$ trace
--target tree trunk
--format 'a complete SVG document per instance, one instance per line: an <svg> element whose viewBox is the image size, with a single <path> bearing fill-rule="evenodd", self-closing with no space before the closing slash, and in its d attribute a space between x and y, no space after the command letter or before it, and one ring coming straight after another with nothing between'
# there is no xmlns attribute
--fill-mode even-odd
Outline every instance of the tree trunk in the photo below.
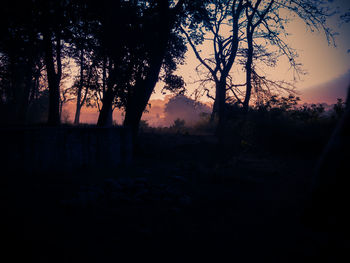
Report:
<svg viewBox="0 0 350 263"><path fill-rule="evenodd" d="M102 91L104 95L106 91L106 84L107 68L107 58L105 55L103 59L103 64L102 79Z"/></svg>
<svg viewBox="0 0 350 263"><path fill-rule="evenodd" d="M147 106L149 100L151 96L159 77L159 75L163 62L169 40L170 34L171 29L175 20L174 16L170 17L167 1L160 1L161 9L161 20L162 22L159 29L159 38L156 44L151 48L150 52L151 56L148 70L145 78L143 79L140 78L135 85L133 92L129 97L128 102L126 109L126 113L124 121L124 126L131 128L133 141L135 142L138 134L139 126L142 115Z"/></svg>
<svg viewBox="0 0 350 263"><path fill-rule="evenodd" d="M218 98L220 97L219 92L219 87L218 89L219 84L217 83L215 83L215 98L212 111L210 119L211 124L212 123L217 119L218 111L218 106L219 108L218 103L219 105Z"/></svg>
<svg viewBox="0 0 350 263"><path fill-rule="evenodd" d="M240 15L244 7L240 4L237 10L233 12L232 38L233 36L231 53L229 57L226 65L221 72L220 80L216 81L215 85L216 89L216 95L214 103L213 110L211 118L211 122L215 118L216 114L218 116L218 120L217 133L220 137L224 129L225 124L226 120L225 112L226 96L226 90L227 78L231 70L236 58L239 45L239 37L238 39L239 31L239 21ZM234 5L233 8L234 11Z"/></svg>
<svg viewBox="0 0 350 263"><path fill-rule="evenodd" d="M27 119L27 115L29 104L30 91L32 90L33 83L32 78L33 74L32 65L32 61L31 54L28 60L28 63L25 65L26 69L23 91L21 103L18 116L19 120L19 122L25 124Z"/></svg>
<svg viewBox="0 0 350 263"><path fill-rule="evenodd" d="M60 124L60 94L59 89L60 77L55 71L54 61L53 54L53 47L51 38L51 34L47 30L43 35L43 39L45 54L45 61L47 72L48 83L49 93L49 108L48 125L55 126ZM59 56L59 54L56 55ZM59 67L59 65L56 66Z"/></svg>
<svg viewBox="0 0 350 263"><path fill-rule="evenodd" d="M41 69L35 69L34 73L33 75L34 79L32 83L30 95L30 103L37 99L38 99L39 95L39 83L41 75L40 70Z"/></svg>
<svg viewBox="0 0 350 263"><path fill-rule="evenodd" d="M142 102L136 103L138 102L133 102L135 103L130 103L128 107L127 105L126 112L124 122L124 126L130 128L132 135L133 141L137 141L136 140L138 134L140 121L144 110L142 103Z"/></svg>
<svg viewBox="0 0 350 263"><path fill-rule="evenodd" d="M252 73L253 53L253 38L252 33L248 33L247 35L248 49L247 55L246 70L246 94L245 99L243 103L243 110L246 112L248 112L249 108L249 102L251 97L252 85L251 81Z"/></svg>
<svg viewBox="0 0 350 263"><path fill-rule="evenodd" d="M113 124L113 103L115 96L115 92L113 88L115 84L116 75L117 73L115 69L113 69L112 61L109 59L108 61L106 55L104 58L103 64L102 89L103 92L102 105L99 115L98 119L97 126L102 127L111 127ZM107 70L108 72L108 78L107 75Z"/></svg>
<svg viewBox="0 0 350 263"><path fill-rule="evenodd" d="M82 105L78 104L76 105L76 109L74 121L74 125L79 125L80 121L81 106Z"/></svg>
<svg viewBox="0 0 350 263"><path fill-rule="evenodd" d="M29 97L32 84L32 61L31 57L27 57L28 61L26 63L22 61L18 58L13 60L12 69L12 84L11 84L13 92L12 96L11 103L13 107L12 112L10 119L12 123L18 125L22 125L26 123L27 118L27 114L29 103ZM23 57L24 55L19 54ZM22 59L24 60L24 56Z"/></svg>
<svg viewBox="0 0 350 263"><path fill-rule="evenodd" d="M146 108L153 91L158 80L166 49L169 37L169 32L165 32L166 36L155 50L153 50L154 54L151 60L147 75L145 79L141 79L135 84L134 91L130 97L130 100L126 108L126 113L124 121L124 125L130 128L132 132L132 136L135 141L136 139L139 128L139 124L143 113Z"/></svg>
<svg viewBox="0 0 350 263"><path fill-rule="evenodd" d="M217 134L219 138L222 138L225 130L226 118L226 79L224 76L216 86L217 94L217 111L218 121L217 130Z"/></svg>
<svg viewBox="0 0 350 263"><path fill-rule="evenodd" d="M100 112L97 124L97 126L102 127L111 127L113 124L112 114L112 110L114 98L115 95L111 85L108 85L107 90L104 95L103 100L102 108Z"/></svg>
<svg viewBox="0 0 350 263"><path fill-rule="evenodd" d="M84 75L83 69L84 65L84 51L82 47L80 57L80 82L78 88L77 95L76 110L75 114L74 123L75 125L79 125L80 119L80 114L82 105L81 100L81 95L83 87Z"/></svg>
<svg viewBox="0 0 350 263"><path fill-rule="evenodd" d="M18 62L15 64L14 71L12 84L13 92L13 112L11 118L11 122L18 125L19 124L23 124L22 121L21 111L23 114L23 107L25 88L25 66L23 62Z"/></svg>
<svg viewBox="0 0 350 263"><path fill-rule="evenodd" d="M131 128L133 140L136 140L139 128L140 121L143 113L147 106L149 100L156 84L157 83L161 67L162 66L163 56L159 55L151 65L145 80L140 80L135 86L135 90L132 96L131 96L126 109L126 113L124 121L124 126ZM164 50L165 53L165 47Z"/></svg>

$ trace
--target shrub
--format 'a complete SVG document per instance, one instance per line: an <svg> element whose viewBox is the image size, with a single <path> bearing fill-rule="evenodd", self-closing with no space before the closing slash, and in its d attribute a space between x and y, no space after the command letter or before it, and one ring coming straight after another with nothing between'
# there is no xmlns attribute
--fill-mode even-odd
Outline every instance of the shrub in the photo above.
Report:
<svg viewBox="0 0 350 263"><path fill-rule="evenodd" d="M231 140L240 140L240 144L241 150L256 151L261 151L273 153L308 155L312 154L318 156L329 139L330 135L336 124L337 119L333 118L326 114L324 105L320 104L314 104L310 106L296 107L296 98L291 97L281 100L273 97L270 102L265 105L261 105L250 109L248 113L244 113L241 111L237 113L237 109L233 109L233 112L228 112L228 118L227 133L232 135Z"/></svg>

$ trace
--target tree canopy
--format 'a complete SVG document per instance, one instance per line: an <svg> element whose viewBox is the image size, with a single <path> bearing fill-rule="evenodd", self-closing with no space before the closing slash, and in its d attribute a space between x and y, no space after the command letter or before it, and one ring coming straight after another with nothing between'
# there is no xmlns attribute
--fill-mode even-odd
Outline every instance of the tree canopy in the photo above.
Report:
<svg viewBox="0 0 350 263"><path fill-rule="evenodd" d="M294 85L284 80L271 80L256 66L262 64L269 67L274 67L281 56L285 56L297 74L303 73L297 53L284 37L288 34L286 27L293 15L300 18L311 30L323 31L329 44L333 42L333 33L327 25L327 20L332 14L326 1L302 0L211 0L200 1L180 0L99 0L32 0L24 1L14 0L4 4L0 20L0 92L1 122L9 124L25 124L29 122L30 111L38 103L47 105L47 123L51 125L59 125L61 120L62 105L68 101L74 101L76 105L74 123L79 124L80 111L83 106L97 107L100 111L97 126L112 126L112 112L116 107L125 111L124 126L130 126L136 136L141 117L147 106L156 84L160 79L164 84L163 89L182 94L186 89L186 84L181 76L176 75L177 66L183 64L188 46L193 50L200 64L198 69L202 77L202 85L206 94L214 99L212 119L218 118L219 127L223 127L225 120L225 108L228 103L240 105L247 111L252 98L257 103L262 103L282 91L293 94ZM236 83L233 68L242 68L246 75L246 83ZM212 56L204 57L199 48L199 44L210 41L212 49ZM71 86L62 85L67 77L74 79ZM342 17L345 22L348 14L344 13ZM214 95L211 89L214 83Z"/></svg>

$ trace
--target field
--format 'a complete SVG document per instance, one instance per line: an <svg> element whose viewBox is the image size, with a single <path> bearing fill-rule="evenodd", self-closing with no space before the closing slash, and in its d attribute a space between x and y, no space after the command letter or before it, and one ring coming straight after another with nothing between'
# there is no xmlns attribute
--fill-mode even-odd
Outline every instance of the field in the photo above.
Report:
<svg viewBox="0 0 350 263"><path fill-rule="evenodd" d="M337 262L348 243L337 228L330 228L319 218L307 219L307 209L314 169L322 151L304 148L280 151L249 148L244 141L240 147L228 140L226 144L218 144L216 137L209 134L192 134L188 132L166 132L155 129L141 133L132 165L102 174L89 171L71 174L49 174L38 176L7 174L3 191L6 196L6 244L14 260L18 258L36 262L108 262L119 257L127 251L147 250L146 254L126 254L131 258L135 256L159 256L160 250L169 251L167 255L179 256L187 252L206 257L207 252L217 257L226 256L238 262L333 262ZM319 141L321 150L326 141ZM198 246L201 252L195 253Z"/></svg>

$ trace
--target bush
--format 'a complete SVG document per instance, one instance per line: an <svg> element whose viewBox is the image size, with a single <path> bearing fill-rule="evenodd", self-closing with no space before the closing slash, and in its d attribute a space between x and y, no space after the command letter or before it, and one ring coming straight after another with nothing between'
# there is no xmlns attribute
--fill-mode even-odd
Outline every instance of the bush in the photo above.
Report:
<svg viewBox="0 0 350 263"><path fill-rule="evenodd" d="M208 133L214 133L217 125L217 121L215 120L212 121L211 118L211 114L202 112L200 115L200 119L193 127L193 131L196 132L203 133L201 132Z"/></svg>
<svg viewBox="0 0 350 263"><path fill-rule="evenodd" d="M140 131L146 131L150 129L150 127L147 121L145 120L140 120L140 122L139 127Z"/></svg>
<svg viewBox="0 0 350 263"><path fill-rule="evenodd" d="M185 132L185 120L179 119L180 118L176 119L171 127L169 127L169 130L176 133L181 133Z"/></svg>
<svg viewBox="0 0 350 263"><path fill-rule="evenodd" d="M281 100L273 97L273 101L255 108L251 108L248 113L239 112L235 109L228 113L227 133L232 135L229 140L239 140L241 149L245 151L261 151L273 153L294 154L308 155L311 154L317 155L321 152L328 140L334 128L339 117L335 118L325 112L325 107L321 104L314 104L310 106L296 107L296 100L293 96L287 99Z"/></svg>

